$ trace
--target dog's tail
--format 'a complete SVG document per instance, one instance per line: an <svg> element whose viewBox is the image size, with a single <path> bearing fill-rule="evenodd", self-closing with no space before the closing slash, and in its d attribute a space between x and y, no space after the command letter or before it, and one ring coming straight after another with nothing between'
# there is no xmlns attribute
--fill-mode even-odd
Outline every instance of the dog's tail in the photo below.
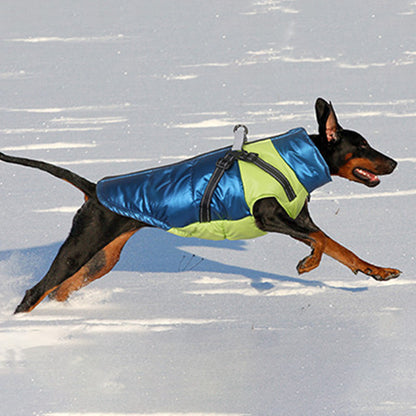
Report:
<svg viewBox="0 0 416 416"><path fill-rule="evenodd" d="M68 182L82 191L86 196L91 197L95 195L96 185L84 178L68 170L54 165L46 162L23 158L19 157L9 156L5 154L0 152L0 160L6 162L25 166L39 169L47 172L58 178L62 179Z"/></svg>

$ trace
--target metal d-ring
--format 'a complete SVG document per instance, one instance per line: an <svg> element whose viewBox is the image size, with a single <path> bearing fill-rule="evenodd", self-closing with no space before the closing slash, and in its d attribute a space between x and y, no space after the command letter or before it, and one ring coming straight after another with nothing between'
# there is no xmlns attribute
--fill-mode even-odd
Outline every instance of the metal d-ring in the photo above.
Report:
<svg viewBox="0 0 416 416"><path fill-rule="evenodd" d="M245 125L239 124L234 126L233 130L234 134L234 143L232 149L234 151L241 151L243 147L247 140L248 129Z"/></svg>

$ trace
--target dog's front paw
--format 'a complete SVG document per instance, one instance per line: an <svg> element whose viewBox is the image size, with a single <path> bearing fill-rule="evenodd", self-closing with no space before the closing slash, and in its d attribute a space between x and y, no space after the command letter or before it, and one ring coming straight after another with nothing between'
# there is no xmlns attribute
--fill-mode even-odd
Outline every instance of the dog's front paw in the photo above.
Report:
<svg viewBox="0 0 416 416"><path fill-rule="evenodd" d="M365 270L364 269L364 273L374 278L375 280L380 281L386 281L399 277L401 273L399 270L390 268L369 268Z"/></svg>
<svg viewBox="0 0 416 416"><path fill-rule="evenodd" d="M316 256L312 255L306 257L300 261L299 262L297 266L297 270L299 274L302 274L310 271L314 269L319 266L320 261L321 260L316 258Z"/></svg>

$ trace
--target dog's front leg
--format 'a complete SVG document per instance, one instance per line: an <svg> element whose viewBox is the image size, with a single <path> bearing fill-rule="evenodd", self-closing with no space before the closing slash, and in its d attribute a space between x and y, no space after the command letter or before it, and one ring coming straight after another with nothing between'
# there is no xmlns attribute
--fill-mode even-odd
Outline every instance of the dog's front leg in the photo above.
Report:
<svg viewBox="0 0 416 416"><path fill-rule="evenodd" d="M278 202L275 198L265 198L256 202L253 209L253 214L256 220L256 225L262 230L268 232L275 232L285 234L305 243L312 248L311 254L299 262L297 269L299 273L308 272L319 266L325 247L325 240L314 238L315 234L318 235L321 231L313 222L309 214L306 202L301 212L296 219L292 219Z"/></svg>
<svg viewBox="0 0 416 416"><path fill-rule="evenodd" d="M312 249L311 254L299 262L297 266L297 271L301 274L312 270L319 266L322 256L324 253L350 268L355 274L361 272L373 277L377 280L388 280L397 277L402 273L396 269L378 267L362 260L352 252L330 238L314 224L309 214L308 209L306 204L296 219L291 219L274 198L265 198L256 203L253 210L257 226L261 229L268 232L276 232L286 234L309 245Z"/></svg>
<svg viewBox="0 0 416 416"><path fill-rule="evenodd" d="M323 252L351 269L355 274L361 272L370 276L379 281L384 281L396 278L402 273L399 270L390 268L385 268L373 265L361 259L352 252L335 241L333 240L321 231L310 233L310 238L314 241L313 245ZM298 272L301 273L311 270L301 264L298 265Z"/></svg>

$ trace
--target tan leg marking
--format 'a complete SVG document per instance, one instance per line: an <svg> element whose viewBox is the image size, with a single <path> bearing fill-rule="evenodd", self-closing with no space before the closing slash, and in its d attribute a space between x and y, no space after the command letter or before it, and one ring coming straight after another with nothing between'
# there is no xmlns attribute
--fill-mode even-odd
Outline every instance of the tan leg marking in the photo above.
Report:
<svg viewBox="0 0 416 416"><path fill-rule="evenodd" d="M362 260L352 252L330 238L321 231L310 233L310 237L312 240L311 245L313 249L312 253L298 264L298 272L301 273L307 272L319 266L323 252L351 269L354 273L361 272L371 276L377 280L388 280L399 276L401 272L396 269L378 267Z"/></svg>
<svg viewBox="0 0 416 416"><path fill-rule="evenodd" d="M58 301L65 301L73 291L78 290L86 285L110 272L115 265L119 261L121 251L128 240L137 230L133 230L119 236L100 251L87 263L77 272L58 286L56 290L52 293L50 297Z"/></svg>

